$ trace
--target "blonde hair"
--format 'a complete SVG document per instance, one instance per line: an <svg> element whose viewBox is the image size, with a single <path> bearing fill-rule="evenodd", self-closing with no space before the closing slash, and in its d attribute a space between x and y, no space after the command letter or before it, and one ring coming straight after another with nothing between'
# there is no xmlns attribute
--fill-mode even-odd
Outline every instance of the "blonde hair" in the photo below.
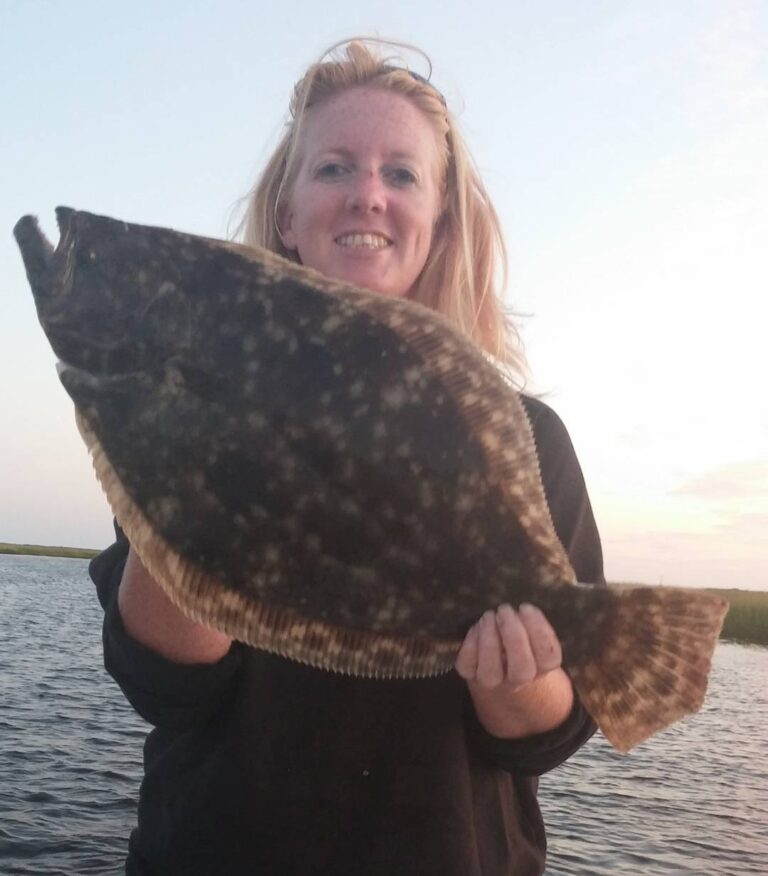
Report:
<svg viewBox="0 0 768 876"><path fill-rule="evenodd" d="M332 45L294 86L286 130L251 192L246 197L246 212L236 233L246 244L266 248L297 262L297 254L284 246L278 226L280 214L288 199L299 168L300 134L308 112L342 91L358 86L378 87L407 97L421 110L434 127L441 150L443 208L435 227L430 253L409 297L443 314L480 347L505 364L513 380L522 387L528 372L518 332L504 310L500 295L507 280L507 255L498 216L441 93L427 79L410 70L403 62L384 55L381 50L386 47L420 53L432 70L427 55L409 45L381 40L357 39ZM370 49L369 42L380 48L378 54Z"/></svg>

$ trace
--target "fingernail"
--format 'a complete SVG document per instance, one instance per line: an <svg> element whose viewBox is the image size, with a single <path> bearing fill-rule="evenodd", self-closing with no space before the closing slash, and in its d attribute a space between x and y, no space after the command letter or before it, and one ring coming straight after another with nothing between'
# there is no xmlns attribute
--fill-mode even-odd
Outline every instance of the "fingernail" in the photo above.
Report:
<svg viewBox="0 0 768 876"><path fill-rule="evenodd" d="M532 613L541 613L539 609L535 606L531 604L527 603L522 603L519 607L519 612Z"/></svg>
<svg viewBox="0 0 768 876"><path fill-rule="evenodd" d="M509 619L510 614L514 614L514 610L511 605L507 604L503 604L498 607L496 614L496 618L498 623L502 623Z"/></svg>

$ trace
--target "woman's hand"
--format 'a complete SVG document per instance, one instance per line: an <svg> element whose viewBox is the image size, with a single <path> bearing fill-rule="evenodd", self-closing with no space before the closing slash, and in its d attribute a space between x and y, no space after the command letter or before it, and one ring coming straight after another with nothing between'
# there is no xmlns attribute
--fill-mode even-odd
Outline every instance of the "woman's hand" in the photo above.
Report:
<svg viewBox="0 0 768 876"><path fill-rule="evenodd" d="M542 612L534 606L523 604L517 612L509 605L501 605L496 612L487 611L466 635L455 664L456 670L467 682L479 720L490 734L505 738L520 738L553 729L567 719L573 705L573 690L570 680L561 667L562 651L556 634Z"/></svg>

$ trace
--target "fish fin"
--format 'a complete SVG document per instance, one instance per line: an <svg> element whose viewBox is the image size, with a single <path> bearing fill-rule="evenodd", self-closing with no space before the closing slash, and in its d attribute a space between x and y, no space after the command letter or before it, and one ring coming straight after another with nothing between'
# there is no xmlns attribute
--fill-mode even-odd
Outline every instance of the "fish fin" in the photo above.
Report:
<svg viewBox="0 0 768 876"><path fill-rule="evenodd" d="M567 667L578 695L608 741L619 751L625 752L680 718L699 710L704 701L713 652L728 608L727 601L709 592L659 587L611 588L601 591L610 602L609 623L605 630L605 641L597 648L588 648Z"/></svg>
<svg viewBox="0 0 768 876"><path fill-rule="evenodd" d="M77 426L91 454L95 471L118 522L149 572L173 603L188 617L249 645L318 668L355 676L377 678L408 678L433 676L448 672L453 667L461 642L419 637L399 637L345 628L306 618L292 610L268 605L251 596L227 587L225 582L197 567L178 553L157 532L128 494L87 420L80 411L76 411Z"/></svg>

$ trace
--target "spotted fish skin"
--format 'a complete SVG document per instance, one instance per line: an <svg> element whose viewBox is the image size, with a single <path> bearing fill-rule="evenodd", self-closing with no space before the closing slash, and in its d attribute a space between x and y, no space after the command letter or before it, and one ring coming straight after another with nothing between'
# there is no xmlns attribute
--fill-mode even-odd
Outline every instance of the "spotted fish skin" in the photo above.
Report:
<svg viewBox="0 0 768 876"><path fill-rule="evenodd" d="M28 216L15 229L44 329L59 359L61 379L75 403L80 427L114 511L151 572L183 611L244 641L319 666L357 674L409 676L448 670L467 628L487 609L502 603L534 602L546 612L563 644L565 663L589 709L620 749L699 705L724 609L721 600L660 590L623 593L579 586L550 521L530 427L518 396L494 365L440 316L412 302L367 293L333 281L263 251L58 208L61 237L55 252ZM678 632L695 617L704 632L694 641L679 641ZM650 642L656 648L642 666L635 655Z"/></svg>
<svg viewBox="0 0 768 876"><path fill-rule="evenodd" d="M40 316L56 353L63 359L62 380L106 452L122 483L152 524L178 552L237 591L338 625L400 635L458 639L487 606L511 597L529 598L542 577L540 557L528 549L529 535L505 504L490 474L487 455L452 396L415 348L361 304L377 305L377 298L344 288L312 288L277 271L203 239L60 211L63 238L59 250L66 282L56 294L39 299ZM556 559L550 582L574 579L556 538L546 548ZM433 323L433 313L410 304L387 316L397 326L419 317ZM477 354L477 364L510 397L497 372ZM443 340L440 354L448 371L456 368ZM538 496L542 529L549 525L543 496ZM527 441L528 464L536 464L531 442Z"/></svg>

